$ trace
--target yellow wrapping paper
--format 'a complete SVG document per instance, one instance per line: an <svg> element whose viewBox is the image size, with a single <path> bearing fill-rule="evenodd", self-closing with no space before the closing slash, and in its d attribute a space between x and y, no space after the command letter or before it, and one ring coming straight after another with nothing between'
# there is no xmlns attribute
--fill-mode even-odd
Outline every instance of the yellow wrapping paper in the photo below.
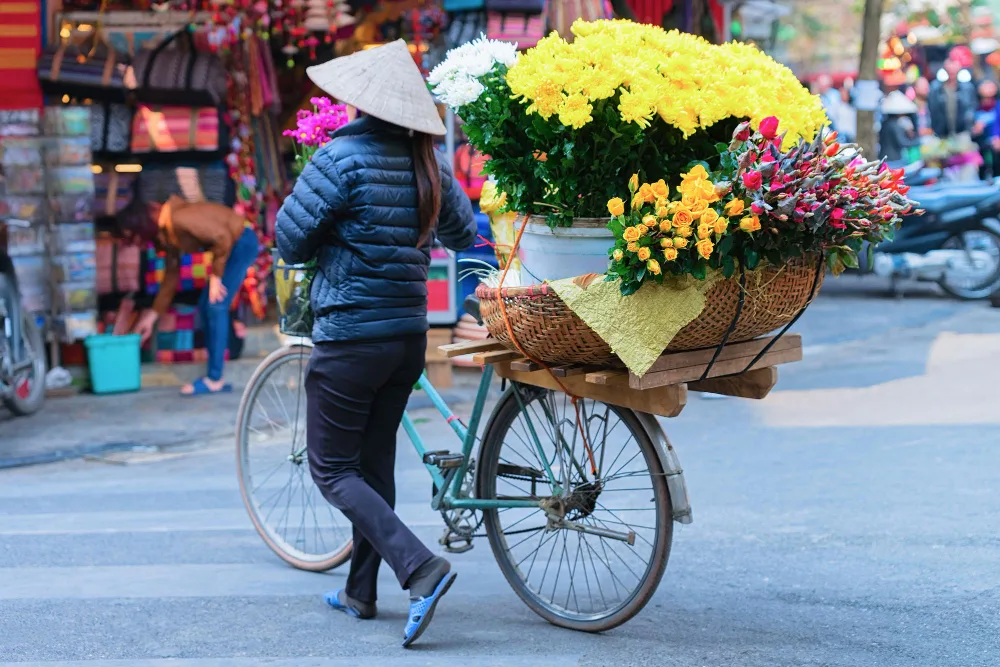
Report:
<svg viewBox="0 0 1000 667"><path fill-rule="evenodd" d="M705 307L705 295L721 276L718 272L711 272L705 280L698 280L690 276L667 277L662 285L647 282L633 295L626 297L621 295L618 281L608 282L603 275L594 274L550 282L551 286L568 307L600 336L622 360L630 371L638 376L644 375L681 329L695 319Z"/></svg>

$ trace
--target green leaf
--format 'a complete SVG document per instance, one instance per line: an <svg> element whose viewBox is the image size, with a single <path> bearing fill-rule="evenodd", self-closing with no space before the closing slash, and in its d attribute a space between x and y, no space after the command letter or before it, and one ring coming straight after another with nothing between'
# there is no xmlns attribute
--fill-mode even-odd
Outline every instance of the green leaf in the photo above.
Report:
<svg viewBox="0 0 1000 667"><path fill-rule="evenodd" d="M745 257L746 267L751 270L755 269L759 264L760 258L757 252L753 248L748 248L745 253Z"/></svg>
<svg viewBox="0 0 1000 667"><path fill-rule="evenodd" d="M723 260L722 265L722 271L725 278L730 278L734 275L736 266L735 265L735 261L732 255L726 255Z"/></svg>
<svg viewBox="0 0 1000 667"><path fill-rule="evenodd" d="M723 143L719 142L714 145L716 149L720 155L724 155L728 154L728 144Z"/></svg>
<svg viewBox="0 0 1000 667"><path fill-rule="evenodd" d="M841 261L846 267L850 268L855 269L859 268L859 264L857 256L854 252L842 252L838 254Z"/></svg>

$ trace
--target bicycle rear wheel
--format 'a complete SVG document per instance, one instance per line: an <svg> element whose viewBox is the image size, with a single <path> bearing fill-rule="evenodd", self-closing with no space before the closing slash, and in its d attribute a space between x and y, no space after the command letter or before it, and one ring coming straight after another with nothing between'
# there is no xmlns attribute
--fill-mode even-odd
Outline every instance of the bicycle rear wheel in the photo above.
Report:
<svg viewBox="0 0 1000 667"><path fill-rule="evenodd" d="M655 447L633 411L581 398L579 414L566 394L521 385L508 391L495 411L485 432L479 458L478 497L486 499L520 498L541 500L546 509L508 508L484 512L486 532L500 568L513 589L531 609L554 625L593 633L613 628L632 618L651 598L666 568L672 537L672 512L670 496ZM553 490L541 453L549 463L558 488ZM541 454L532 432L537 433Z"/></svg>
<svg viewBox="0 0 1000 667"><path fill-rule="evenodd" d="M241 495L255 528L265 542L282 560L299 569L320 572L335 568L349 559L352 548L352 531L350 522L326 501L312 480L306 453L306 409L304 380L311 349L303 345L293 345L275 351L262 362L248 384L241 401L236 424L238 470Z"/></svg>

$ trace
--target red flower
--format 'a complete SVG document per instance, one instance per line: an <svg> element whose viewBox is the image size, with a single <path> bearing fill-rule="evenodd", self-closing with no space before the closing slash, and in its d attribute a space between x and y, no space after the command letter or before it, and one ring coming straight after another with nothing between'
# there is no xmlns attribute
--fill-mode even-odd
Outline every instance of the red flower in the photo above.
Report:
<svg viewBox="0 0 1000 667"><path fill-rule="evenodd" d="M747 126L737 130L733 138L738 141L747 141L751 135L751 131L748 124Z"/></svg>
<svg viewBox="0 0 1000 667"><path fill-rule="evenodd" d="M776 137L779 124L779 120L772 115L761 120L758 130L764 138L770 140Z"/></svg>
<svg viewBox="0 0 1000 667"><path fill-rule="evenodd" d="M832 210L830 220L830 226L836 229L846 229L846 224L842 220L845 214L844 209L838 207Z"/></svg>
<svg viewBox="0 0 1000 667"><path fill-rule="evenodd" d="M840 148L840 143L834 142L827 147L824 152L827 157L831 157L835 155L839 152Z"/></svg>
<svg viewBox="0 0 1000 667"><path fill-rule="evenodd" d="M759 190L762 186L762 175L757 171L749 170L742 175L743 186L749 190Z"/></svg>
<svg viewBox="0 0 1000 667"><path fill-rule="evenodd" d="M758 201L754 201L751 205L751 210L755 215L760 216L765 214L765 210L762 204Z"/></svg>
<svg viewBox="0 0 1000 667"><path fill-rule="evenodd" d="M770 152L766 152L761 158L761 163L770 163L776 161L776 159Z"/></svg>

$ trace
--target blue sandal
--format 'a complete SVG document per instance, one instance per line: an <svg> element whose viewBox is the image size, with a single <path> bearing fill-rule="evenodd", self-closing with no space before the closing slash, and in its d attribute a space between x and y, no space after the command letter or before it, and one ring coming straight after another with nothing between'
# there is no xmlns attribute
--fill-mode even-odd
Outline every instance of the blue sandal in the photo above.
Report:
<svg viewBox="0 0 1000 667"><path fill-rule="evenodd" d="M221 389L214 391L209 388L205 382L205 378L199 378L192 383L193 391L190 393L185 393L181 392L181 396L189 397L204 396L202 395L229 393L233 391L233 386L229 383L224 384Z"/></svg>
<svg viewBox="0 0 1000 667"><path fill-rule="evenodd" d="M345 589L338 589L324 594L324 601L332 608L344 612L350 616L359 619L369 619L374 618L377 614L377 608L374 603L367 605L360 603L356 606L350 603L356 602L347 596Z"/></svg>
<svg viewBox="0 0 1000 667"><path fill-rule="evenodd" d="M431 595L411 602L408 620L404 630L403 647L408 647L422 634L432 619L437 603L449 589L457 577L457 573L449 572L441 580Z"/></svg>

